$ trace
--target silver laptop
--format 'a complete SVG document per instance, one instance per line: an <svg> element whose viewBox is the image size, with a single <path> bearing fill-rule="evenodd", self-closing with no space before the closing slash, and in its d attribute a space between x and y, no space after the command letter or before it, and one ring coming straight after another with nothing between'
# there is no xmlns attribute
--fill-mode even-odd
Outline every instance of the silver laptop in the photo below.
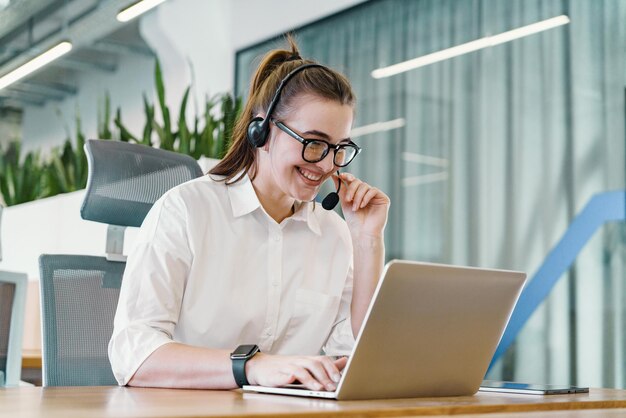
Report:
<svg viewBox="0 0 626 418"><path fill-rule="evenodd" d="M243 386L244 391L326 398L344 400L474 395L479 388L525 282L526 273L394 260L386 265L352 352L335 392L313 391L305 388L281 387Z"/></svg>

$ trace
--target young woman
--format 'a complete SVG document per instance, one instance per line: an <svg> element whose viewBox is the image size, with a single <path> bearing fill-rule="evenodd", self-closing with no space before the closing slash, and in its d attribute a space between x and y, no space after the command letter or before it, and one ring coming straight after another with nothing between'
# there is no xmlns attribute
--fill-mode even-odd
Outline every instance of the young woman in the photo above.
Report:
<svg viewBox="0 0 626 418"><path fill-rule="evenodd" d="M355 100L348 79L333 70L300 58L296 45L290 38L290 50L273 50L265 56L253 77L247 104L235 128L232 146L225 158L207 175L172 189L155 204L142 225L134 251L129 255L108 353L116 377L121 385L158 387L230 389L246 383L278 387L298 380L311 390L334 390L347 359L330 357L349 353L383 269L384 257L383 234L390 202L384 193L349 174L337 171L351 162L360 149L350 139ZM334 181L345 219L313 202L326 179Z"/></svg>

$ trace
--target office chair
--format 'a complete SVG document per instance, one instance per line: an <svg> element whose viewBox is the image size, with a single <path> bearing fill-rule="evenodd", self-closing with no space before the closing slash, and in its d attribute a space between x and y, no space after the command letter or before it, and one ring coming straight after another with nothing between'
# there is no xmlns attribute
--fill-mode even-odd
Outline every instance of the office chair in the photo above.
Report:
<svg viewBox="0 0 626 418"><path fill-rule="evenodd" d="M22 344L25 310L27 278L26 274L0 271L0 386L16 386L20 384L22 357Z"/></svg>
<svg viewBox="0 0 626 418"><path fill-rule="evenodd" d="M128 226L138 227L156 200L171 187L203 175L198 164L192 157L141 145L105 140L89 140L85 145L89 166L87 189L81 209L81 218L108 224L106 253L104 257L80 255L40 255L43 355L43 386L84 386L116 384L107 355L107 346L113 330L113 323L126 259L123 253L124 230Z"/></svg>
<svg viewBox="0 0 626 418"><path fill-rule="evenodd" d="M0 271L0 386L16 386L20 384L22 357L22 342L24 325L27 279L27 274ZM0 226L3 208L0 204ZM2 259L1 246L0 248L0 260Z"/></svg>

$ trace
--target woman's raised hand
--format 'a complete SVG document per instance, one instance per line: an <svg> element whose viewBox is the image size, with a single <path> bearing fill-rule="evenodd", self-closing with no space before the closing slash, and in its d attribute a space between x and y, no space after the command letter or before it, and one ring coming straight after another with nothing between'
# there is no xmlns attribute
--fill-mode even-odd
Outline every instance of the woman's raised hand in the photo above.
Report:
<svg viewBox="0 0 626 418"><path fill-rule="evenodd" d="M388 211L390 204L390 200L388 196L380 190L362 181L349 173L341 173L332 177L337 187L340 180L344 186L340 189L339 195L343 213L351 233L353 237L360 237L362 234L373 237L382 237L384 228L387 221Z"/></svg>

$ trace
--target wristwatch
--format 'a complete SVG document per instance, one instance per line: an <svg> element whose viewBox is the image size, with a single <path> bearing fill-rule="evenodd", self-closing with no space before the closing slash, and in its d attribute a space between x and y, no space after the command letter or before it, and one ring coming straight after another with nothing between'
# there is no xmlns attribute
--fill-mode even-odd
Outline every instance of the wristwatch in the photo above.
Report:
<svg viewBox="0 0 626 418"><path fill-rule="evenodd" d="M258 346L253 344L239 345L230 355L232 366L233 374L236 382L239 387L250 384L249 383L246 377L245 369L245 365L247 361L260 351Z"/></svg>

